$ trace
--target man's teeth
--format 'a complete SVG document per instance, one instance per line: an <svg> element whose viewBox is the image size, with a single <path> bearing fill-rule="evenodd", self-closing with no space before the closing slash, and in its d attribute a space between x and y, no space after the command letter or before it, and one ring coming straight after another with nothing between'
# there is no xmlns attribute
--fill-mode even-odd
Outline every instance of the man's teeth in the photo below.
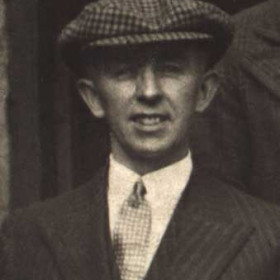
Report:
<svg viewBox="0 0 280 280"><path fill-rule="evenodd" d="M138 122L141 124L146 125L154 125L158 124L163 120L159 117L140 117L142 118L138 118L137 121Z"/></svg>

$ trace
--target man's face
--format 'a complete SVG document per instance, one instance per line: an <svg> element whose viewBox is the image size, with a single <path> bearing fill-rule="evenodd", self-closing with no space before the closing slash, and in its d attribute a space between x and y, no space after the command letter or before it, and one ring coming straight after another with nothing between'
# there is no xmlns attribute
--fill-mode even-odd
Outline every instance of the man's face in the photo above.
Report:
<svg viewBox="0 0 280 280"><path fill-rule="evenodd" d="M201 92L204 85L204 76L206 61L206 56L199 50L181 43L160 44L133 48L123 48L107 49L100 56L104 59L97 59L96 64L87 72L91 75L92 86L85 99L90 108L96 117L106 117L111 133L111 143L113 155L124 164L131 167L134 161L153 162L156 168L167 165L184 157L188 153L189 137L189 127L193 113L201 105ZM85 98L85 89L81 92Z"/></svg>

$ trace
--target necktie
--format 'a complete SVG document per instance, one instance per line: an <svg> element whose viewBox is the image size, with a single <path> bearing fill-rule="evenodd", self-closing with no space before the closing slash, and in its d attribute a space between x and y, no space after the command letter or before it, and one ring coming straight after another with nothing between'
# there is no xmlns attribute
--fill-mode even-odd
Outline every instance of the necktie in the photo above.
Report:
<svg viewBox="0 0 280 280"><path fill-rule="evenodd" d="M139 280L144 278L146 271L145 272L146 262L146 256L149 243L149 239L151 228L151 208L149 204L145 199L146 190L142 181L138 180L135 184L131 195L124 202L121 208L113 235L113 242L117 265L118 265L122 280Z"/></svg>

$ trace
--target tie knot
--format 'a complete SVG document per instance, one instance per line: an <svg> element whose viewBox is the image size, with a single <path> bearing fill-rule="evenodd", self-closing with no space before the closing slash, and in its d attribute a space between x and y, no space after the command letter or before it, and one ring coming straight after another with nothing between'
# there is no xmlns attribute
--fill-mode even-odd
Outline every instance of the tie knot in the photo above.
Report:
<svg viewBox="0 0 280 280"><path fill-rule="evenodd" d="M137 180L134 186L134 191L133 189L134 194L142 198L144 197L147 192L144 184L142 180L140 179L138 180Z"/></svg>
<svg viewBox="0 0 280 280"><path fill-rule="evenodd" d="M144 184L142 180L140 178L139 181L138 179L134 185L133 192L130 197L129 200L129 206L133 207L134 208L138 208L140 204L144 199L144 197L147 192Z"/></svg>

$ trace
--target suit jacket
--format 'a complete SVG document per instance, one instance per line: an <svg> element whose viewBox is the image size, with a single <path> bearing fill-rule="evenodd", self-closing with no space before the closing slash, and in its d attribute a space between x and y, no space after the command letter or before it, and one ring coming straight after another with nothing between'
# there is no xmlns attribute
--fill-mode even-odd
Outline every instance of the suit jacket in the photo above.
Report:
<svg viewBox="0 0 280 280"><path fill-rule="evenodd" d="M230 183L224 182L209 175L210 174L194 173L177 207L146 277L147 280L180 280L184 279L191 280L280 280L280 212L278 208L255 199L231 187ZM119 279L118 271L114 261L114 256L110 239L107 202L106 198L107 176L106 171L102 170L87 184L75 190L49 201L37 204L29 208L11 215L4 224L2 229L1 264L0 274L4 280L102 280Z"/></svg>
<svg viewBox="0 0 280 280"><path fill-rule="evenodd" d="M241 181L249 193L276 203L280 204L280 15L280 0L270 0L242 12L235 17L236 27L236 36L230 49L217 69L221 77L221 88L213 103L199 121L198 130L199 136L195 136L195 153L200 164L204 165L236 180Z"/></svg>

